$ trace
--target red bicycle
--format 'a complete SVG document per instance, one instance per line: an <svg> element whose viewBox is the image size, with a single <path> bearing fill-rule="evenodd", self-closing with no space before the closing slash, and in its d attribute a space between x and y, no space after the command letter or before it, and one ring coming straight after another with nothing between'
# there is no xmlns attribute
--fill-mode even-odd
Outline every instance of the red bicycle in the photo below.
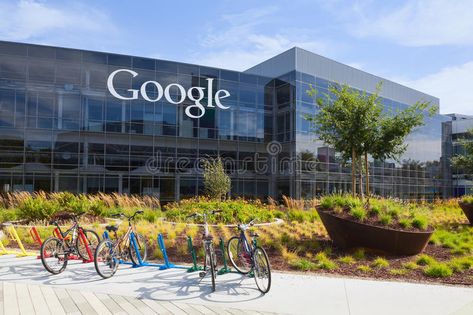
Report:
<svg viewBox="0 0 473 315"><path fill-rule="evenodd" d="M71 214L73 225L63 233L60 227L58 221L51 221L50 224L57 226L53 234L54 236L48 238L42 243L40 254L42 263L46 270L53 274L58 274L62 272L66 269L68 261L71 255L75 255L81 257L84 262L92 262L94 253L97 246L100 241L98 234L92 230L84 229L78 224L78 218L85 213Z"/></svg>

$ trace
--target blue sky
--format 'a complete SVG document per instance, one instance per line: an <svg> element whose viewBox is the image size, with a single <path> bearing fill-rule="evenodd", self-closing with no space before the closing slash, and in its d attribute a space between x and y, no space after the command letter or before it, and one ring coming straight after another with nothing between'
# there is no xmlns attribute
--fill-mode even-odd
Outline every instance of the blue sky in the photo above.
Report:
<svg viewBox="0 0 473 315"><path fill-rule="evenodd" d="M458 112L473 115L473 0L431 0L385 1L366 0L358 1L325 0L257 1L204 1L129 1L113 0L91 1L46 1L34 0L22 1L0 0L0 39L129 54L202 64L238 70L243 70L294 46L298 46L336 60L415 88L441 98L441 113Z"/></svg>

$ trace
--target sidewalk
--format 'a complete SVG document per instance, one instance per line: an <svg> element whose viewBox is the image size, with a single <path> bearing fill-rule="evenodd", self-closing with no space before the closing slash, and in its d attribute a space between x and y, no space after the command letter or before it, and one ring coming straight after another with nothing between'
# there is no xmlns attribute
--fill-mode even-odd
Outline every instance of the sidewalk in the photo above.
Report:
<svg viewBox="0 0 473 315"><path fill-rule="evenodd" d="M86 314L105 313L104 306L110 313L133 314L147 313L205 314L209 313L226 314L263 314L267 313L290 314L349 314L353 315L380 314L456 314L473 314L473 288L340 278L279 273L273 273L272 289L265 297L257 290L253 279L249 279L236 274L228 274L217 277L217 291L211 294L209 279L200 280L197 273L188 273L184 270L174 269L160 271L153 267L131 268L127 266L121 266L116 275L110 279L103 280L95 272L93 265L71 262L63 274L55 276L51 275L43 269L41 262L33 257L17 258L3 255L0 259L0 279L3 283L3 314L13 314L14 306L41 314L36 308L44 305L38 292L49 294L53 291L62 304L61 297L65 301L67 310L63 308L66 313ZM15 295L18 303L13 303Z"/></svg>

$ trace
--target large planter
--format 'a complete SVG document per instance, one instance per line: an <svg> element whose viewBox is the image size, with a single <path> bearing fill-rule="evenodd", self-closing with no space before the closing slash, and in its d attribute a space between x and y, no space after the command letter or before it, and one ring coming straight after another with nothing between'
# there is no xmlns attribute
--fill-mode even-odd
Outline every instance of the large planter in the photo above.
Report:
<svg viewBox="0 0 473 315"><path fill-rule="evenodd" d="M414 255L422 252L434 231L402 231L389 228L374 226L341 218L331 213L323 211L322 209L316 208L324 225L327 230L330 237L335 245L344 248L363 247L380 250L386 252L399 255Z"/></svg>
<svg viewBox="0 0 473 315"><path fill-rule="evenodd" d="M465 215L468 219L470 223L470 225L473 225L473 204L466 203L460 202L459 201L459 205L463 211Z"/></svg>

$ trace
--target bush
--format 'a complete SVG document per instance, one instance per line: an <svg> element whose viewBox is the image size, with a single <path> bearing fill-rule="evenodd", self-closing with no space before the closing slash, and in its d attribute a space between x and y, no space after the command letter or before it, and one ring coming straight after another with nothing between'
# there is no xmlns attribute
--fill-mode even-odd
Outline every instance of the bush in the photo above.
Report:
<svg viewBox="0 0 473 315"><path fill-rule="evenodd" d="M451 260L448 264L448 265L452 270L456 272L460 272L471 269L473 266L473 257L471 256L465 256L463 257L455 258Z"/></svg>
<svg viewBox="0 0 473 315"><path fill-rule="evenodd" d="M31 196L27 198L19 205L18 210L19 217L30 221L39 220L43 220L51 218L53 215L61 209L59 203L55 199L48 200L43 196L39 195L35 198Z"/></svg>
<svg viewBox="0 0 473 315"><path fill-rule="evenodd" d="M435 259L428 255L424 254L423 254L419 256L419 257L416 261L417 264L423 266L427 265L431 265L435 263L436 262Z"/></svg>
<svg viewBox="0 0 473 315"><path fill-rule="evenodd" d="M428 227L428 221L426 217L417 215L417 216L414 217L412 221L412 226L422 230L426 230Z"/></svg>
<svg viewBox="0 0 473 315"><path fill-rule="evenodd" d="M464 195L461 199L460 201L466 204L473 204L473 195Z"/></svg>
<svg viewBox="0 0 473 315"><path fill-rule="evenodd" d="M328 258L324 252L319 252L315 257L315 258L318 262L318 265L317 265L320 269L331 270L332 270L338 267L337 266L336 263L332 261Z"/></svg>
<svg viewBox="0 0 473 315"><path fill-rule="evenodd" d="M297 259L291 260L289 263L291 267L292 267L298 270L308 271L317 269L317 264L307 259L303 258L299 258Z"/></svg>
<svg viewBox="0 0 473 315"><path fill-rule="evenodd" d="M380 268L380 269L389 267L389 262L385 259L381 257L377 257L373 262L372 265L373 267Z"/></svg>
<svg viewBox="0 0 473 315"><path fill-rule="evenodd" d="M403 268L407 269L412 270L418 269L420 267L414 262L407 262L402 264Z"/></svg>
<svg viewBox="0 0 473 315"><path fill-rule="evenodd" d="M371 272L372 270L370 266L366 265L361 265L357 267L357 270L367 273Z"/></svg>
<svg viewBox="0 0 473 315"><path fill-rule="evenodd" d="M355 263L355 259L351 256L345 256L341 257L337 260L341 263L351 265Z"/></svg>
<svg viewBox="0 0 473 315"><path fill-rule="evenodd" d="M0 223L17 220L19 218L19 214L17 210L13 209L1 209L0 207Z"/></svg>
<svg viewBox="0 0 473 315"><path fill-rule="evenodd" d="M452 269L447 265L443 263L434 263L429 266L424 270L424 274L430 277L438 278L447 277L451 276L453 273Z"/></svg>
<svg viewBox="0 0 473 315"><path fill-rule="evenodd" d="M364 208L360 206L354 207L356 208L351 209L350 214L356 219L363 222L366 217L366 212Z"/></svg>
<svg viewBox="0 0 473 315"><path fill-rule="evenodd" d="M221 209L222 213L218 215L209 217L208 220L211 223L219 222L227 224L232 223L246 223L256 218L258 222L268 222L272 221L276 218L286 218L286 213L276 210L270 211L268 207L259 201L250 201L242 199L236 199L221 201L221 202L203 197L187 199L178 202L169 203L165 206L163 213L166 219L170 221L183 222L187 222L186 217L193 213Z"/></svg>
<svg viewBox="0 0 473 315"><path fill-rule="evenodd" d="M362 248L357 249L353 254L353 257L357 260L361 260L365 259L365 250Z"/></svg>

